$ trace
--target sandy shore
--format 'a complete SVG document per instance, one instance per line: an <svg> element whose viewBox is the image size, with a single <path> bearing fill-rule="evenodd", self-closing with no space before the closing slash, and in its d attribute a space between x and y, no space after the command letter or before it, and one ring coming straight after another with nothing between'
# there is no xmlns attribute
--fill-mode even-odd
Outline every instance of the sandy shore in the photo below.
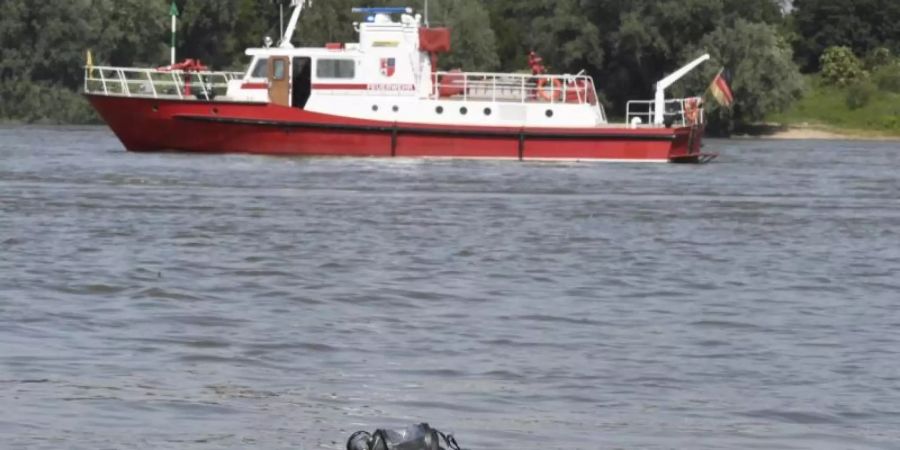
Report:
<svg viewBox="0 0 900 450"><path fill-rule="evenodd" d="M866 140L889 141L900 141L900 136L881 135L876 133L868 133L864 131L852 132L847 132L807 127L789 127L787 129L770 134L755 137L769 139L802 140L813 140L817 139L824 140Z"/></svg>

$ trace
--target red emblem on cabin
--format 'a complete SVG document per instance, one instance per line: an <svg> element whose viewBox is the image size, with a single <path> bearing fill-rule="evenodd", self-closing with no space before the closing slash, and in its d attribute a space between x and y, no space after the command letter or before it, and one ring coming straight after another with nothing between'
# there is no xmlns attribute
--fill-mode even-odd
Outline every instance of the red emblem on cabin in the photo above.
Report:
<svg viewBox="0 0 900 450"><path fill-rule="evenodd" d="M396 68L396 58L381 58L380 63L380 70L382 75L387 77L391 77L395 74Z"/></svg>

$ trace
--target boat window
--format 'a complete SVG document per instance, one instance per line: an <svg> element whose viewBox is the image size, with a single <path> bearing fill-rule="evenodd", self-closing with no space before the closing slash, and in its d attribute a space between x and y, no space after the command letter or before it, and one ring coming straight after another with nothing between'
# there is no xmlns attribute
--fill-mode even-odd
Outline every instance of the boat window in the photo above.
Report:
<svg viewBox="0 0 900 450"><path fill-rule="evenodd" d="M260 58L256 60L256 63L252 70L251 74L251 78L268 78L268 58Z"/></svg>
<svg viewBox="0 0 900 450"><path fill-rule="evenodd" d="M286 61L282 59L275 59L273 66L273 73L274 71L273 78L275 80L285 80L285 71Z"/></svg>
<svg viewBox="0 0 900 450"><path fill-rule="evenodd" d="M350 79L355 78L355 61L350 59L319 59L317 62L316 74L318 78L331 78Z"/></svg>

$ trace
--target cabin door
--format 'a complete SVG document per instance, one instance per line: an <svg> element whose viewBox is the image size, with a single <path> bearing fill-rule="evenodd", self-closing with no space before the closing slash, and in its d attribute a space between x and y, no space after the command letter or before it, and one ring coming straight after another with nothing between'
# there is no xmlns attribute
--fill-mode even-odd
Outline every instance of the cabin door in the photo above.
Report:
<svg viewBox="0 0 900 450"><path fill-rule="evenodd" d="M292 63L293 80L292 83L292 106L296 108L304 109L311 95L311 58L305 57L294 57Z"/></svg>
<svg viewBox="0 0 900 450"><path fill-rule="evenodd" d="M269 58L268 65L269 63L269 95L270 103L283 106L290 106L291 76L290 58L281 56L274 56Z"/></svg>

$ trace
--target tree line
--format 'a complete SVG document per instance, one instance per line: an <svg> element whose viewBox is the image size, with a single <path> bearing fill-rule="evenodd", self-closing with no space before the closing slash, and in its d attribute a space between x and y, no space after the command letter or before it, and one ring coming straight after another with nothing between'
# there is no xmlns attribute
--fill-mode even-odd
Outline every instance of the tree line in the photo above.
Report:
<svg viewBox="0 0 900 450"><path fill-rule="evenodd" d="M574 73L584 70L595 78L602 100L614 115L622 115L627 99L651 98L654 82L702 53L711 53L713 60L675 86L672 95L701 94L719 69L726 67L733 73L733 88L737 101L732 109L710 111L719 126L759 120L785 108L803 94L804 74L818 73L827 50L842 47L860 61L894 61L900 50L900 3L896 0L794 0L790 6L779 0L430 0L430 22L452 28L454 52L441 59L441 67L483 71L517 71L526 69L527 53L534 49L554 72ZM0 99L0 120L89 122L97 119L77 93L81 86L86 49L92 49L96 64L131 66L156 66L168 63L169 0L0 0ZM217 69L244 69L244 48L262 45L264 36L279 37L279 2L289 6L290 0L175 0L181 13L177 43L178 58L194 57ZM350 23L361 19L350 14L353 6L412 6L421 12L423 0L318 0L305 11L293 43L299 46L357 39Z"/></svg>

